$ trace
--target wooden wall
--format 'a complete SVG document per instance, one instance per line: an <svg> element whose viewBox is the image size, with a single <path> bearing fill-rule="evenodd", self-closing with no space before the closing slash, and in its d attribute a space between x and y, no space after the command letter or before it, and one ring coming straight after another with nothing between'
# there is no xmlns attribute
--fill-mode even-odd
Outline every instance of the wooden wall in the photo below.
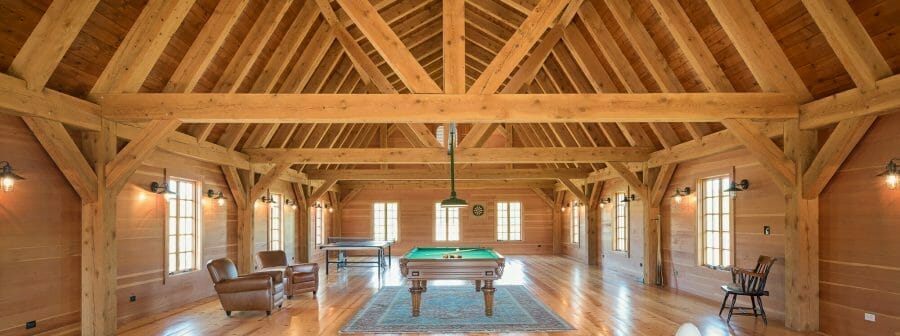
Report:
<svg viewBox="0 0 900 336"><path fill-rule="evenodd" d="M764 302L767 313L774 318L783 318L784 309L784 196L759 163L745 150L738 150L679 164L661 205L662 222L661 227L662 250L665 284L669 287L718 301L724 298L720 286L731 281L730 272L710 269L699 265L698 248L698 220L697 193L700 179L720 175L730 175L733 167L735 180L747 179L751 183L748 190L738 193L734 199L734 263L739 267L750 268L754 266L759 255L768 255L778 259L772 269L767 284L770 295ZM694 191L678 205L669 196L673 195L675 188L689 187ZM767 236L763 234L764 226L770 226L771 234Z"/></svg>
<svg viewBox="0 0 900 336"><path fill-rule="evenodd" d="M820 308L821 330L834 335L889 335L900 331L900 189L890 190L885 186L883 178L875 176L883 171L888 160L900 156L900 114L896 114L880 117L844 163L820 197ZM876 322L868 322L864 320L864 312L876 313Z"/></svg>
<svg viewBox="0 0 900 336"><path fill-rule="evenodd" d="M16 184L14 190L9 193L0 192L0 335L25 335L24 322L38 320L38 328L28 330L28 334L80 322L80 244L81 210L80 199L20 118L0 114L0 145L3 149L0 155L0 161L9 161L17 173L27 179Z"/></svg>
<svg viewBox="0 0 900 336"><path fill-rule="evenodd" d="M399 219L399 240L393 251L394 255L400 255L415 246L481 246L492 247L504 254L552 254L552 228L550 208L529 189L494 189L458 190L459 197L468 201L470 206L460 211L460 242L434 242L434 204L447 197L448 189L421 189L387 190L365 189L344 206L341 230L343 236L372 237L372 203L378 201L394 201L398 203ZM495 231L495 205L496 201L521 201L523 205L523 242L497 242ZM471 209L473 204L481 204L485 206L485 214L479 217L472 215Z"/></svg>

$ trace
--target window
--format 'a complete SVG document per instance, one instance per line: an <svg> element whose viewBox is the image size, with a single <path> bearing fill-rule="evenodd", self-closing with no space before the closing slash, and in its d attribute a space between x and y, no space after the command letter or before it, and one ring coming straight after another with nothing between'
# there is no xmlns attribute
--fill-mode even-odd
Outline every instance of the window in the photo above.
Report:
<svg viewBox="0 0 900 336"><path fill-rule="evenodd" d="M314 207L313 216L315 217L313 218L315 226L315 242L318 246L324 244L324 208L320 207Z"/></svg>
<svg viewBox="0 0 900 336"><path fill-rule="evenodd" d="M270 250L284 250L283 241L283 217L282 196L278 194L272 194L271 197L274 203L269 204L269 220L270 228L269 243Z"/></svg>
<svg viewBox="0 0 900 336"><path fill-rule="evenodd" d="M628 221L629 203L625 201L626 193L615 193L615 199L616 204L615 209L615 218L613 234L614 241L613 246L614 251L628 252Z"/></svg>
<svg viewBox="0 0 900 336"><path fill-rule="evenodd" d="M435 241L459 241L459 208L445 208L441 207L440 203L435 203Z"/></svg>
<svg viewBox="0 0 900 336"><path fill-rule="evenodd" d="M522 211L520 202L497 202L497 241L509 241L522 240L522 228Z"/></svg>
<svg viewBox="0 0 900 336"><path fill-rule="evenodd" d="M582 224L582 214L581 207L576 204L572 208L570 212L570 221L571 239L571 243L576 244L580 244L580 232Z"/></svg>
<svg viewBox="0 0 900 336"><path fill-rule="evenodd" d="M445 145L445 138L444 131L445 129L443 125L439 126L437 126L435 134L435 136L438 142L443 146Z"/></svg>
<svg viewBox="0 0 900 336"><path fill-rule="evenodd" d="M177 178L170 178L167 184L175 194L168 202L168 226L167 231L168 245L167 251L168 273L173 274L192 271L197 269L197 243L199 215L198 208L197 181Z"/></svg>
<svg viewBox="0 0 900 336"><path fill-rule="evenodd" d="M726 176L719 176L700 180L700 212L701 252L701 264L709 267L718 268L729 267L732 263L732 222L731 218L732 210L732 200L722 191L730 185L730 178Z"/></svg>
<svg viewBox="0 0 900 336"><path fill-rule="evenodd" d="M397 241L398 235L398 207L397 203L377 202L373 204L373 224L374 240Z"/></svg>

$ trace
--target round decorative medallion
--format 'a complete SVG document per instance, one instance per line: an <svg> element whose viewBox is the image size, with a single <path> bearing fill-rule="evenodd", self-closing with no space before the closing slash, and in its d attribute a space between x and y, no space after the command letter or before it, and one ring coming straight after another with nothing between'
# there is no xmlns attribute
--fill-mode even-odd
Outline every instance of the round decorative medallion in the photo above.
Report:
<svg viewBox="0 0 900 336"><path fill-rule="evenodd" d="M477 216L481 216L483 215L485 210L483 205L479 204L477 204L473 206L472 211L473 215Z"/></svg>

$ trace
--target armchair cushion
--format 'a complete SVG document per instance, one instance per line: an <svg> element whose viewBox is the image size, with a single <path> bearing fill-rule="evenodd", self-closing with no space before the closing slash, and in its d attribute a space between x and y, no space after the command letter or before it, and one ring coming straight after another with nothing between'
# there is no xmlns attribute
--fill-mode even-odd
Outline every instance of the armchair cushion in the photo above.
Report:
<svg viewBox="0 0 900 336"><path fill-rule="evenodd" d="M269 290L272 286L271 278L264 276L246 276L234 279L229 279L221 281L215 285L215 290L219 293L236 293L259 290Z"/></svg>
<svg viewBox="0 0 900 336"><path fill-rule="evenodd" d="M305 263L303 264L298 264L290 265L290 267L293 273L317 273L318 271L318 264L314 263Z"/></svg>
<svg viewBox="0 0 900 336"><path fill-rule="evenodd" d="M271 278L274 284L280 284L282 283L284 279L284 275L282 270L273 269L271 270L264 270L255 272L250 274L251 275L262 275L267 276Z"/></svg>

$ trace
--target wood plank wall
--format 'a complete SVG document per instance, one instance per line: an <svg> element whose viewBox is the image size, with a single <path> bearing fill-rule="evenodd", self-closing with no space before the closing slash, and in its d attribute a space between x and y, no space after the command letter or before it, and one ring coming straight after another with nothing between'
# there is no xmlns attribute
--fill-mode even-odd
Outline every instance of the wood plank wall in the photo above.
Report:
<svg viewBox="0 0 900 336"><path fill-rule="evenodd" d="M24 335L26 331L24 327L25 321L38 320L38 328L28 330L28 334L45 331L80 322L80 245L81 207L80 199L20 118L0 114L0 145L3 149L0 161L9 161L19 175L27 179L16 184L13 192L8 193L0 192L0 335Z"/></svg>
<svg viewBox="0 0 900 336"><path fill-rule="evenodd" d="M889 335L900 331L900 189L890 190L885 186L883 178L874 176L883 171L889 158L900 158L900 114L896 113L878 118L820 196L820 310L821 330L834 335ZM868 322L864 320L864 312L876 313L876 322Z"/></svg>
<svg viewBox="0 0 900 336"><path fill-rule="evenodd" d="M342 221L342 236L372 237L372 203L378 201L394 201L398 203L399 219L399 240L393 251L394 255L400 255L415 246L481 246L496 248L501 254L552 254L552 237L551 212L549 207L529 189L495 189L457 190L459 197L468 201L470 206L460 211L460 242L434 242L434 204L447 197L448 189L423 189L387 190L365 189L344 206ZM496 210L495 205L497 201L521 201L523 205L523 242L497 242L495 230ZM474 204L482 204L485 208L485 214L481 217L472 215L471 209Z"/></svg>

